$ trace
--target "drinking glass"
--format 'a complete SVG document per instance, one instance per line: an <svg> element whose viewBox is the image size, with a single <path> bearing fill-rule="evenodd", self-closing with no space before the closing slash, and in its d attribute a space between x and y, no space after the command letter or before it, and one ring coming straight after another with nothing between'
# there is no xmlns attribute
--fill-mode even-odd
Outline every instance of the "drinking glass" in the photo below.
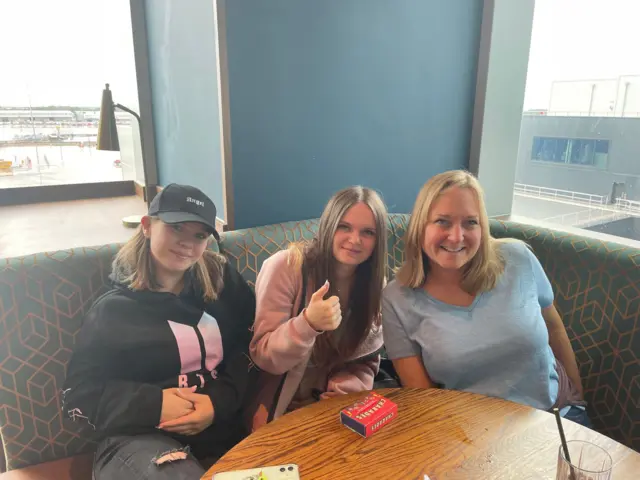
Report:
<svg viewBox="0 0 640 480"><path fill-rule="evenodd" d="M611 480L611 475L613 462L611 456L602 448L590 442L577 440L567 441L567 445L571 462L570 464L567 460L563 449L561 445L559 449L556 480Z"/></svg>

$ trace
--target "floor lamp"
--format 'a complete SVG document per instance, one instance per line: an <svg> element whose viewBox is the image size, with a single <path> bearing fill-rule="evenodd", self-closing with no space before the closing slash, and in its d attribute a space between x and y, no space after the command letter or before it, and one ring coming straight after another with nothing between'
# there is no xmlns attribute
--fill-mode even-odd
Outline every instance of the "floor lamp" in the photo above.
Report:
<svg viewBox="0 0 640 480"><path fill-rule="evenodd" d="M102 99L98 129L97 146L97 150L108 151L120 151L118 135L116 126L115 109L123 110L136 118L140 132L140 136L142 136L142 130L141 119L138 113L118 103L113 103L112 93L107 83L102 93ZM147 177L146 164L144 156L144 143L141 138L141 150L144 182L143 191L143 195L148 209L150 202L149 193L147 189ZM122 218L123 224L127 227L134 228L140 224L143 215L133 215Z"/></svg>

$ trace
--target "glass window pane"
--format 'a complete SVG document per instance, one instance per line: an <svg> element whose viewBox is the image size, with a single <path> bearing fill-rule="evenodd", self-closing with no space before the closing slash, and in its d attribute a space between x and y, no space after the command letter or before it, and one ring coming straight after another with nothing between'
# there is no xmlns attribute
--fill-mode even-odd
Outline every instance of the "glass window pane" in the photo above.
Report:
<svg viewBox="0 0 640 480"><path fill-rule="evenodd" d="M554 161L562 163L566 163L569 153L569 143L568 139L557 139L556 155L555 156Z"/></svg>
<svg viewBox="0 0 640 480"><path fill-rule="evenodd" d="M557 139L551 138L544 138L543 141L543 145L541 155L541 160L548 161L552 161L550 162L556 161L555 159L557 155Z"/></svg>
<svg viewBox="0 0 640 480"><path fill-rule="evenodd" d="M626 227L631 224L640 225L640 93L640 76L637 47L640 43L640 30L637 25L639 3L630 1L595 0L586 8L577 8L568 0L536 0L519 143L523 148L518 153L515 182L528 188L515 188L511 214L520 218L536 220L549 224L613 232L612 228L598 227L620 221L626 226L615 234L625 236L624 231L640 245L640 230Z"/></svg>
<svg viewBox="0 0 640 480"><path fill-rule="evenodd" d="M571 146L570 163L580 165L593 165L594 152L595 148L595 140L573 139L571 141Z"/></svg>
<svg viewBox="0 0 640 480"><path fill-rule="evenodd" d="M596 143L595 149L596 153L603 154L608 154L609 148L609 142L606 140L598 140L594 143Z"/></svg>
<svg viewBox="0 0 640 480"><path fill-rule="evenodd" d="M532 148L531 159L536 160L541 160L542 151L544 143L542 138L538 137L534 137L533 142Z"/></svg>
<svg viewBox="0 0 640 480"><path fill-rule="evenodd" d="M109 0L75 1L73 7L60 8L60 2L23 0L12 2L0 2L0 18L9 19L2 24L3 38L19 40L3 50L3 68L0 77L0 189L7 188L135 180L134 153L140 150L137 132L138 124L128 113L116 112L116 121L122 151L98 151L96 147L100 102L105 83L110 83L114 100L138 111L137 90L129 0ZM135 129L134 141L127 141L127 136ZM86 26L92 33L82 33ZM94 35L93 27L99 28Z"/></svg>
<svg viewBox="0 0 640 480"><path fill-rule="evenodd" d="M597 140L595 143L594 166L602 170L606 169L608 162L609 142L605 140Z"/></svg>

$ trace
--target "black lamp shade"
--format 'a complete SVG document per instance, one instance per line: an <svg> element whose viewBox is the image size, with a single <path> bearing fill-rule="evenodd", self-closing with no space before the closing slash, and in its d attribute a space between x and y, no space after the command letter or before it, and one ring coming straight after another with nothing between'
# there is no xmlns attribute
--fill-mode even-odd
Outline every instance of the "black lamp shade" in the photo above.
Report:
<svg viewBox="0 0 640 480"><path fill-rule="evenodd" d="M120 150L115 117L115 110L111 91L109 88L109 84L106 84L105 89L103 90L99 124L98 128L97 145L97 150L118 151Z"/></svg>

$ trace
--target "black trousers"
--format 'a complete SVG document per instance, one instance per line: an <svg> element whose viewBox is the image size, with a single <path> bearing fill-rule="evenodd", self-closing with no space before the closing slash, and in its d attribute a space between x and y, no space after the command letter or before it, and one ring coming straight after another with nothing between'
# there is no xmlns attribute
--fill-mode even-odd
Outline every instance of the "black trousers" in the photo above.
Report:
<svg viewBox="0 0 640 480"><path fill-rule="evenodd" d="M169 452L176 450L184 451L185 445L166 435L158 433L141 435L108 437L100 442L96 451L93 469L94 480L114 480L129 479L134 480L147 479L198 480L204 475L205 470L201 464L190 451L185 459L157 464L154 460Z"/></svg>

